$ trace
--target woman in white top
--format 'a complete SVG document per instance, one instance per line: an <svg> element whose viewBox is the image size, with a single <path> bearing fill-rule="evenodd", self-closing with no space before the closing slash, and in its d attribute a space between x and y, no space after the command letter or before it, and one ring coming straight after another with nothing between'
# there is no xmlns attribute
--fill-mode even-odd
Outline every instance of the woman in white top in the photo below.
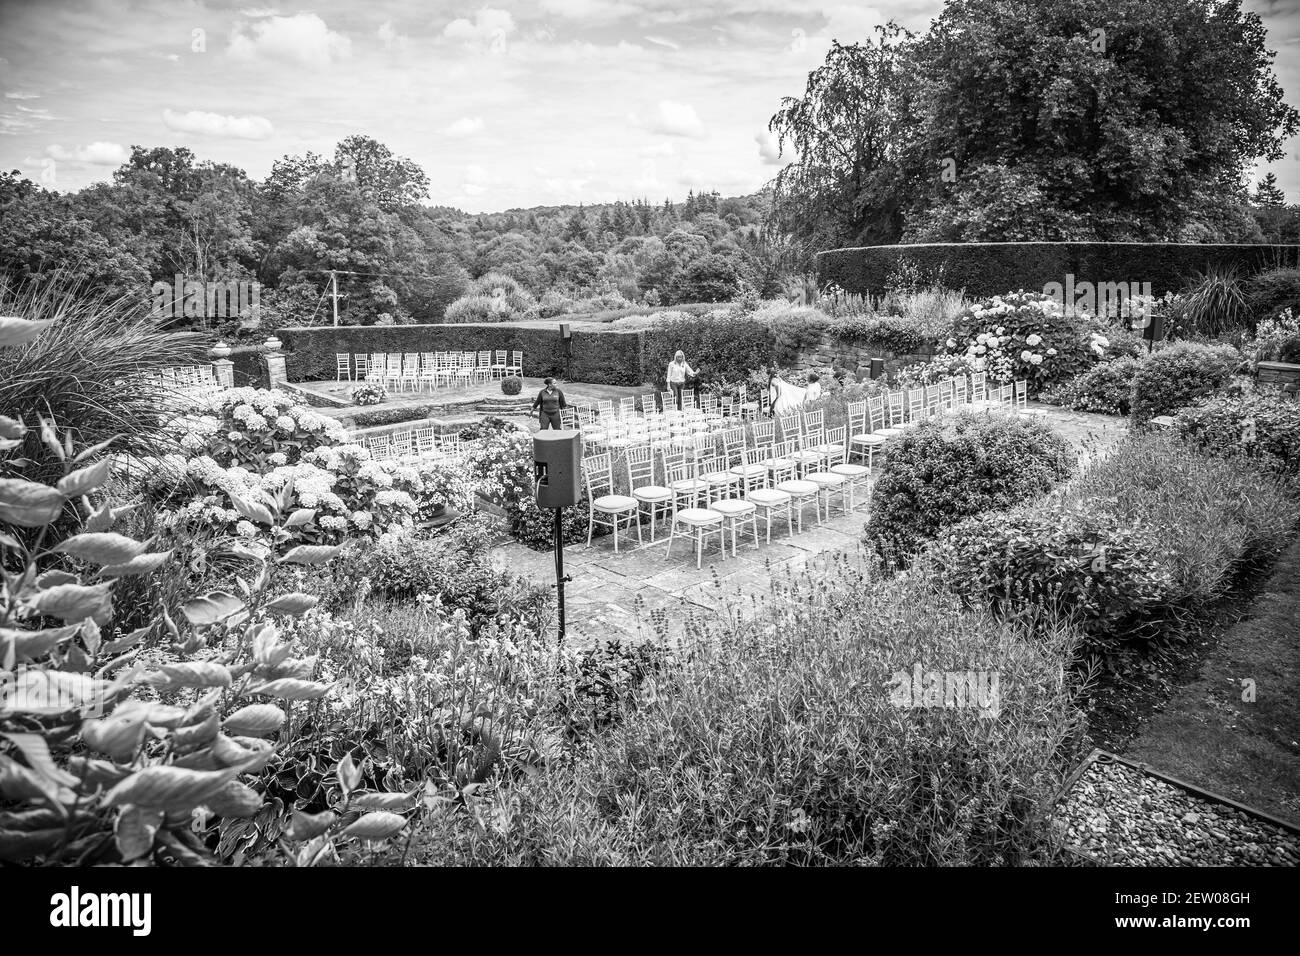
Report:
<svg viewBox="0 0 1300 956"><path fill-rule="evenodd" d="M806 402L812 402L816 401L822 397L822 388L820 384L820 378L817 373L813 372L807 376L807 382L804 400Z"/></svg>
<svg viewBox="0 0 1300 956"><path fill-rule="evenodd" d="M678 410L682 409L682 393L687 377L698 374L688 364L682 351L678 350L667 368L667 383L674 396L675 403Z"/></svg>

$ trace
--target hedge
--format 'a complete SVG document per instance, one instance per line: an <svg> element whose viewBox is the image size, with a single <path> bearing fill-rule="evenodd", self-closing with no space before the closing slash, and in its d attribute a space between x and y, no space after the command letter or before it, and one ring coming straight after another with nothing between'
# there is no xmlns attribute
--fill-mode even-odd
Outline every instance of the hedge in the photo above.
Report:
<svg viewBox="0 0 1300 956"><path fill-rule="evenodd" d="M291 381L335 379L336 371L335 353L519 350L523 353L524 375L530 377L553 375L569 380L596 384L639 385L647 381L642 376L642 336L640 331L574 329L567 348L558 327L541 328L510 323L486 323L482 324L424 324L381 326L328 326L281 329L278 334L284 345L287 371Z"/></svg>
<svg viewBox="0 0 1300 956"><path fill-rule="evenodd" d="M1181 289L1185 278L1204 270L1210 262L1236 266L1242 276L1277 267L1300 265L1300 245L1103 242L1007 242L999 243L942 243L841 248L818 254L818 272L821 283L834 283L852 293L879 295L886 291L887 279L902 259L916 263L923 278L942 277L943 286L964 290L968 296L981 297L1019 290L1041 291L1048 282L1064 283L1067 274L1072 274L1077 282L1149 282L1154 296Z"/></svg>

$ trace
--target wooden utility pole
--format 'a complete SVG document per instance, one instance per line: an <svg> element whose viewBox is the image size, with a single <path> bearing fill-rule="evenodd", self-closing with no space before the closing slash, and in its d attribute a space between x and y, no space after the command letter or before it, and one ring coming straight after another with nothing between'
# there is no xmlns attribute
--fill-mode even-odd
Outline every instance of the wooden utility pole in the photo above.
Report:
<svg viewBox="0 0 1300 956"><path fill-rule="evenodd" d="M337 285L337 272L331 269L331 278L332 290L331 295L333 306L333 325L338 327L338 306L337 306L339 295Z"/></svg>

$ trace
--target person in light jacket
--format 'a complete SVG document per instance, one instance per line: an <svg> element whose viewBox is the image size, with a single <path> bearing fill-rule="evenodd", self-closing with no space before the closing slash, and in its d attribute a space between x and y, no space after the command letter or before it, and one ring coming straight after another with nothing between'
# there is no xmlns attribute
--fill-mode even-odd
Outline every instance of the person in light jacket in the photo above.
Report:
<svg viewBox="0 0 1300 956"><path fill-rule="evenodd" d="M810 372L807 377L807 383L805 395L805 402L813 402L819 400L822 396L822 387L820 383L820 376L815 372Z"/></svg>
<svg viewBox="0 0 1300 956"><path fill-rule="evenodd" d="M533 410L538 410L540 430L545 430L549 427L556 430L562 429L562 421L561 410L567 407L567 402L563 393L555 384L553 377L547 377L544 381L544 386L539 392L532 405Z"/></svg>
<svg viewBox="0 0 1300 956"><path fill-rule="evenodd" d="M682 410L682 391L685 386L687 377L697 375L696 371L687 363L683 352L679 349L667 369L667 383L674 396L675 404L678 410Z"/></svg>

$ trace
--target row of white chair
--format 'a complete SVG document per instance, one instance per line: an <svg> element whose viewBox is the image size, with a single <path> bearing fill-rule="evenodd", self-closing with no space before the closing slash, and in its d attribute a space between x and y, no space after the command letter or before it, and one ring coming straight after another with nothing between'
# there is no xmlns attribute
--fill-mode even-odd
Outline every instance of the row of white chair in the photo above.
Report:
<svg viewBox="0 0 1300 956"><path fill-rule="evenodd" d="M369 450L373 459L380 460L444 459L462 460L466 454L465 444L459 434L438 435L432 426L416 429L401 430L382 435L370 436L357 439L356 444Z"/></svg>
<svg viewBox="0 0 1300 956"><path fill-rule="evenodd" d="M486 350L406 353L336 353L336 381L376 381L395 391L433 389L442 385L464 385L523 374L523 353L519 350Z"/></svg>
<svg viewBox="0 0 1300 956"><path fill-rule="evenodd" d="M773 441L776 422L748 437L743 426L715 434L694 435L685 447L658 447L650 443L622 448L630 495L615 493L611 453L604 452L584 458L584 473L590 505L588 545L597 526L610 528L618 552L620 528L635 526L639 542L644 540L641 525L642 508L649 510L651 543L660 517L671 522L666 556L670 555L674 539L684 536L694 540L698 569L708 537L717 536L725 556L727 531L731 535L731 555L737 555L737 539L748 526L759 548L758 521L762 517L769 544L773 519L785 516L789 534L803 533L803 509L812 500L818 523L830 516L833 496L837 494L846 513L858 507L857 489L869 486L870 467L847 462L846 427L826 430L817 417L806 429L800 427L799 416L790 416L781 442Z"/></svg>

